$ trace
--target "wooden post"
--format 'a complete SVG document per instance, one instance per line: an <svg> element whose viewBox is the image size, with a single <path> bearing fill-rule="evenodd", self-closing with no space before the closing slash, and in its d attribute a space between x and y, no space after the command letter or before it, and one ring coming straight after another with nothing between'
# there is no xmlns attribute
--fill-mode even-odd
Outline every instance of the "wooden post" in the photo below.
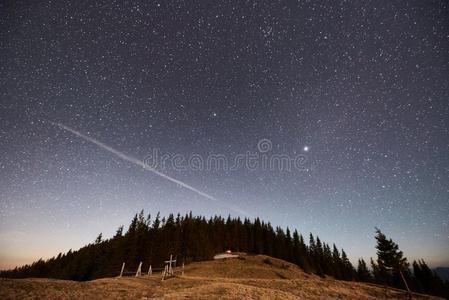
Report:
<svg viewBox="0 0 449 300"><path fill-rule="evenodd" d="M121 270L119 277L120 278L121 278L124 270L125 264L125 262L123 262Z"/></svg>
<svg viewBox="0 0 449 300"><path fill-rule="evenodd" d="M164 261L165 265L165 267L163 273L162 280L164 280L166 276L173 276L174 272L173 271L173 263L177 261L175 260L173 260L173 256L171 253L170 258L170 260L166 261Z"/></svg>
<svg viewBox="0 0 449 300"><path fill-rule="evenodd" d="M166 275L167 269L167 267L169 266L165 265L164 270L162 272L162 282L164 280Z"/></svg>
<svg viewBox="0 0 449 300"><path fill-rule="evenodd" d="M152 274L152 267L150 264L148 272L148 276L151 276Z"/></svg>
<svg viewBox="0 0 449 300"><path fill-rule="evenodd" d="M182 264L182 272L181 276L184 276L184 261Z"/></svg>
<svg viewBox="0 0 449 300"><path fill-rule="evenodd" d="M408 293L409 298L411 299L411 292L406 281L404 276L403 275L402 271L400 270L399 269L400 274L405 285Z"/></svg>
<svg viewBox="0 0 449 300"><path fill-rule="evenodd" d="M172 270L172 254L170 255L169 270L169 275L172 276L173 275Z"/></svg>
<svg viewBox="0 0 449 300"><path fill-rule="evenodd" d="M140 262L140 263L137 270L135 277L141 276L141 272L142 262Z"/></svg>

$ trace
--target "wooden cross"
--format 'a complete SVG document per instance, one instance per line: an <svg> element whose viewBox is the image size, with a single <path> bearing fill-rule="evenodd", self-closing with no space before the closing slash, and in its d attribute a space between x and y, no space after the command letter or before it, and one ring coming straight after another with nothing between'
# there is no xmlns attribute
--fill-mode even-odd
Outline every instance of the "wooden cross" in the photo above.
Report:
<svg viewBox="0 0 449 300"><path fill-rule="evenodd" d="M169 264L168 273L171 275L173 275L173 272L172 263L176 263L176 260L173 260L173 256L171 253L170 258L171 259L167 261L163 261L167 264Z"/></svg>

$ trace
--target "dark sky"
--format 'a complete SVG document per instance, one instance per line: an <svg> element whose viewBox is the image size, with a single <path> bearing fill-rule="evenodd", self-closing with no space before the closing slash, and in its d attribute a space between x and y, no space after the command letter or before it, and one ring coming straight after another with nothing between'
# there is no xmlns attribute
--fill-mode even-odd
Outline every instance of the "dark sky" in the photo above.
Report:
<svg viewBox="0 0 449 300"><path fill-rule="evenodd" d="M31 262L40 257L46 258L93 241L99 231L109 237L120 224L128 225L132 215L142 209L153 214L181 213L259 216L272 224L297 228L305 235L311 232L346 249L351 259L374 256L374 226L379 227L396 241L409 259L423 257L432 265L449 265L449 10L447 1L204 1L190 2L166 1L1 1L0 6L0 268ZM212 155L223 157L230 163L247 154L258 155L258 166L240 165L234 169L222 167L197 169L189 163L183 170L174 165L174 157L184 158L184 163L194 156L206 163ZM263 167L262 158L300 159L300 167L287 168L283 165ZM124 154L125 159L63 128L62 124ZM164 178L132 162L131 157L144 162L170 178ZM168 157L165 164L156 163L155 152Z"/></svg>

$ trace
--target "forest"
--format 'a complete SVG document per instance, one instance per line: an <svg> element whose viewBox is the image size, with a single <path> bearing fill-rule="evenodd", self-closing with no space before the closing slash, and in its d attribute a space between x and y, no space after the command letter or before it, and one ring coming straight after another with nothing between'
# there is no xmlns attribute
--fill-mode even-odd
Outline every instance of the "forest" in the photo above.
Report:
<svg viewBox="0 0 449 300"><path fill-rule="evenodd" d="M123 261L127 270L136 270L141 261L146 269L150 265L160 268L171 253L178 261L186 263L211 259L215 254L229 250L254 254L263 254L282 259L296 264L308 273L313 273L323 277L330 276L342 280L368 282L386 285L406 290L404 280L412 291L445 297L449 297L449 282L441 280L428 266L423 259L409 263L397 244L376 228L374 232L376 242L377 258L370 258L369 265L362 257L358 261L357 266L353 266L344 250L338 248L335 244L330 245L311 233L306 238L296 230L285 229L274 226L255 217L255 220L216 216L207 219L203 216L194 216L190 213L184 216L171 214L161 218L159 213L153 218L142 211L134 216L127 230L121 225L111 239L104 239L100 233L95 241L75 251L70 250L47 260L40 259L32 264L1 272L0 276L12 278L43 277L83 281L118 275Z"/></svg>

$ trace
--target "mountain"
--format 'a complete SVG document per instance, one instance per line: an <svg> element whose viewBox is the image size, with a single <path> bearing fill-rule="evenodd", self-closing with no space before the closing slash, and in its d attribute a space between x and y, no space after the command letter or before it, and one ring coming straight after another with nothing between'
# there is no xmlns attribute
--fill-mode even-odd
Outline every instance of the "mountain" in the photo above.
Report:
<svg viewBox="0 0 449 300"><path fill-rule="evenodd" d="M238 258L197 262L186 265L183 276L179 267L175 269L175 276L162 281L160 272L154 272L151 276L143 275L138 277L130 276L119 278L106 278L83 282L48 279L0 279L0 299L7 299L146 299L150 298L167 299L295 299L408 299L405 291L372 284L337 280L327 276L323 277L306 273L296 265L286 261L263 255L248 255L240 252ZM441 299L436 297L418 294L413 294L413 299Z"/></svg>
<svg viewBox="0 0 449 300"><path fill-rule="evenodd" d="M217 254L225 251L240 252L265 255L286 261L310 275L347 281L360 281L387 285L401 289L406 289L398 271L386 272L386 267L371 261L373 272L369 270L365 261L360 258L356 270L349 260L345 251L327 243L310 233L306 244L303 235L296 230L285 229L278 227L274 228L269 222L265 222L256 217L255 220L216 216L208 219L202 216L193 216L192 214L162 217L158 214L153 218L142 211L135 215L125 233L121 225L113 237L105 240L101 233L94 242L75 251L69 251L47 260L40 260L28 265L11 270L1 272L0 277L11 278L49 278L80 281L87 281L119 275L123 262L126 266L125 271L135 272L140 263L147 269L151 265L153 269L161 268L171 254L178 263L184 263L188 266L210 260ZM418 292L449 297L449 283L443 283L430 269L423 259L413 263L413 272L402 272L411 290ZM389 240L378 230L384 239L384 247L382 254L389 254L398 252L397 246L391 239ZM282 272L278 272L280 277L290 278ZM221 273L218 268L214 272ZM30 281L18 281L26 283Z"/></svg>
<svg viewBox="0 0 449 300"><path fill-rule="evenodd" d="M190 214L183 216L171 214L167 217L161 218L159 214L153 218L142 211L134 216L125 234L121 226L111 239L104 240L101 233L95 242L75 251L71 251L57 256L46 261L40 260L30 265L0 273L4 277L18 278L29 277L46 277L82 281L115 276L123 262L132 269L136 269L141 261L145 266L150 264L154 267L161 267L171 253L180 261L187 263L212 259L215 254L228 250L259 254L264 254L289 261L296 264L308 273L315 273L322 276L329 275L341 280L355 280L357 275L343 250L333 245L333 249L317 236L309 235L309 245L305 244L303 236L295 230L292 234L289 229L284 230L279 227L273 228L269 222L261 221L258 217L254 220L236 218L216 216L208 219L202 216L194 216Z"/></svg>
<svg viewBox="0 0 449 300"><path fill-rule="evenodd" d="M435 273L443 280L445 281L449 281L449 267L438 267L434 269Z"/></svg>

